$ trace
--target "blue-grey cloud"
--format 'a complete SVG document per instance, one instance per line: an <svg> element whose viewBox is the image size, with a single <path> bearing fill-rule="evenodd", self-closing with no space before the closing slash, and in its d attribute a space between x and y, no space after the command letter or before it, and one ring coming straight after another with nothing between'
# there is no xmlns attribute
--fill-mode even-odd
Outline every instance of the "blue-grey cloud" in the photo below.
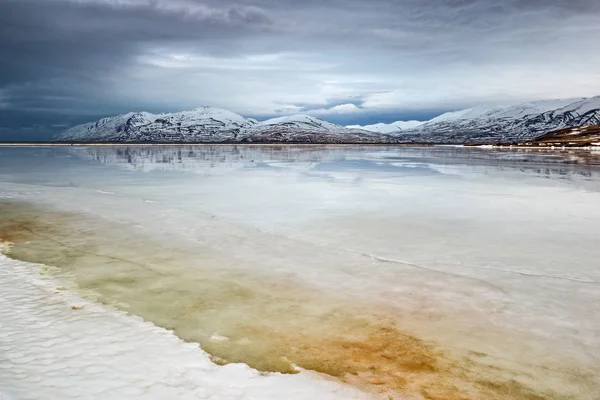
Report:
<svg viewBox="0 0 600 400"><path fill-rule="evenodd" d="M167 111L188 108L201 104L220 106L247 115L266 117L284 113L305 112L342 123L374 122L375 117L386 120L424 118L440 112L486 102L507 102L541 98L587 96L600 93L600 53L595 51L600 33L600 3L596 0L508 0L500 2L489 0L305 0L55 0L0 0L0 126L18 131L44 121L49 131L62 122L71 123L130 110Z"/></svg>

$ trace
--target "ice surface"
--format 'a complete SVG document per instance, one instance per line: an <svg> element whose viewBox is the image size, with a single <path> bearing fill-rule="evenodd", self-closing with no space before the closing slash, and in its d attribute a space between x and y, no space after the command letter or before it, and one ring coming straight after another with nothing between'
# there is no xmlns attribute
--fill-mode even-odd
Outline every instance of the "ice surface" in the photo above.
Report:
<svg viewBox="0 0 600 400"><path fill-rule="evenodd" d="M243 146L151 147L92 147L49 149L0 149L0 197L30 202L50 211L38 215L35 229L69 246L50 246L39 238L16 246L12 256L50 261L73 275L82 288L96 290L109 303L175 331L180 337L198 339L203 349L226 358L234 355L253 365L261 365L270 354L287 357L299 366L336 373L373 365L379 374L368 378L385 387L397 371L388 364L389 352L374 360L353 354L346 349L367 348L369 354L379 354L372 336L389 344L402 342L396 331L426 342L412 342L419 356L435 357L435 372L413 371L404 390L424 389L433 376L462 388L461 373L473 378L473 364L479 381L495 376L488 387L501 388L508 381L531 396L545 392L544 398L560 398L561 394L593 400L598 388L600 337L598 247L600 180L597 153L573 151L514 151L454 148ZM102 254L134 262L146 269L106 260ZM469 363L457 365L458 375L445 367L464 357ZM260 346L240 347L261 342L261 335L271 346L264 352ZM62 212L75 213L76 218L60 216ZM328 356L340 364L325 365ZM454 398L437 393L435 399ZM391 359L402 359L396 351Z"/></svg>
<svg viewBox="0 0 600 400"><path fill-rule="evenodd" d="M218 366L210 361L208 355L195 344L185 343L169 332L141 319L83 299L67 291L57 290L61 284L46 276L40 276L38 266L8 259L0 253L0 399L169 399L357 399L368 398L364 394L310 372L302 372L296 375L262 374L242 364Z"/></svg>

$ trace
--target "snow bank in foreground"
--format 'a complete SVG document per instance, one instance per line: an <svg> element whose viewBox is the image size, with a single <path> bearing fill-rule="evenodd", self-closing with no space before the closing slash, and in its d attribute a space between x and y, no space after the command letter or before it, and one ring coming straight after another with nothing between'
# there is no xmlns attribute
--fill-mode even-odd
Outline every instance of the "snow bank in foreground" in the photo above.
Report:
<svg viewBox="0 0 600 400"><path fill-rule="evenodd" d="M57 290L58 282L39 275L38 266L9 259L0 253L0 399L130 399L134 398L155 399L311 399L359 399L367 396L350 387L308 371L296 375L262 374L243 364L215 365L198 345L183 342L170 332L142 320L104 306L87 301L72 293Z"/></svg>

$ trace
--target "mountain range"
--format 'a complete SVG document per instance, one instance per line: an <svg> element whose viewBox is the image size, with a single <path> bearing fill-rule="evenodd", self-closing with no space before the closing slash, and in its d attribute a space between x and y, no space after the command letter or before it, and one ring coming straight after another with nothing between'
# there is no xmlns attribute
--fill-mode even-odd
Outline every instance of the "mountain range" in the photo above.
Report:
<svg viewBox="0 0 600 400"><path fill-rule="evenodd" d="M364 126L354 125L344 127L307 115L294 115L275 118L260 122L219 108L201 107L194 110L174 113L154 114L144 112L128 113L73 127L59 134L54 140L64 142L203 143L228 142L253 143L420 143L475 144L509 143L530 141L554 131L581 126L600 126L600 96L589 98L536 101L507 106L482 106L446 113L427 121L398 121L391 124L377 124Z"/></svg>
<svg viewBox="0 0 600 400"><path fill-rule="evenodd" d="M497 143L525 142L546 134L550 132L578 126L593 126L600 125L600 96L589 98L554 100L546 100L523 103L506 106L478 106L467 109L443 114L430 120L416 124L397 131L393 134L404 142L463 144L476 143L482 143L486 144ZM379 125L374 130L372 126L354 127L376 131L389 131ZM401 122L389 124L393 127L399 127Z"/></svg>
<svg viewBox="0 0 600 400"><path fill-rule="evenodd" d="M145 112L131 113L105 118L98 121L76 126L65 131L58 135L54 140L65 142L137 142L160 143L208 143L231 142L320 142L325 143L348 142L377 142L385 139L379 134L360 129L353 129L334 124L306 115L297 115L275 118L260 122L254 119L246 118L232 112L217 108L204 106L193 110L174 113L154 114Z"/></svg>

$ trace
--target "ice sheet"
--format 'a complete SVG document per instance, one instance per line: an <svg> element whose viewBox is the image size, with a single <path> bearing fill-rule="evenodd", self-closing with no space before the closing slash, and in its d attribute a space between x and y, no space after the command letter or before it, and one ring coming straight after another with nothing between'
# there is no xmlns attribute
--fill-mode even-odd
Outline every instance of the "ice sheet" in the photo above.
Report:
<svg viewBox="0 0 600 400"><path fill-rule="evenodd" d="M75 232L69 241L78 246L95 246L105 254L131 257L162 272L176 266L181 273L161 287L169 300L186 306L186 299L198 299L190 282L216 273L264 293L244 303L221 298L218 327L234 332L208 331L206 338L222 346L235 342L223 339L240 333L235 312L248 312L276 332L276 321L288 332L301 325L310 334L320 332L314 319L322 315L355 315L372 322L382 315L400 324L409 333L438 345L442 352L461 354L486 354L484 361L536 390L565 390L582 399L594 399L600 368L600 310L593 305L600 303L598 263L600 180L597 156L590 152L533 152L448 148L237 146L193 147L122 147L58 149L0 149L0 195L66 211L82 213L86 218L67 226ZM174 323L164 319L169 310L160 310L160 297L152 295L145 283L136 284L116 296L111 286L98 289L119 301L130 302L136 293L147 293L142 301L158 310L152 313L140 307L129 310L167 327ZM180 261L153 266L153 248L142 243L143 236L154 239L174 253L160 259ZM75 275L88 276L94 261L81 259L70 269ZM189 334L191 326L185 316L175 326ZM99 235L87 234L88 243L77 239L77 232L99 231ZM334 332L349 324L327 325Z"/></svg>
<svg viewBox="0 0 600 400"><path fill-rule="evenodd" d="M208 355L195 344L185 343L171 333L139 318L83 299L72 293L60 289L61 284L48 276L40 276L36 265L15 261L0 255L0 398L5 399L165 399L169 398L188 399L365 399L367 395L307 371L296 375L262 374L242 364L218 366L210 361Z"/></svg>

